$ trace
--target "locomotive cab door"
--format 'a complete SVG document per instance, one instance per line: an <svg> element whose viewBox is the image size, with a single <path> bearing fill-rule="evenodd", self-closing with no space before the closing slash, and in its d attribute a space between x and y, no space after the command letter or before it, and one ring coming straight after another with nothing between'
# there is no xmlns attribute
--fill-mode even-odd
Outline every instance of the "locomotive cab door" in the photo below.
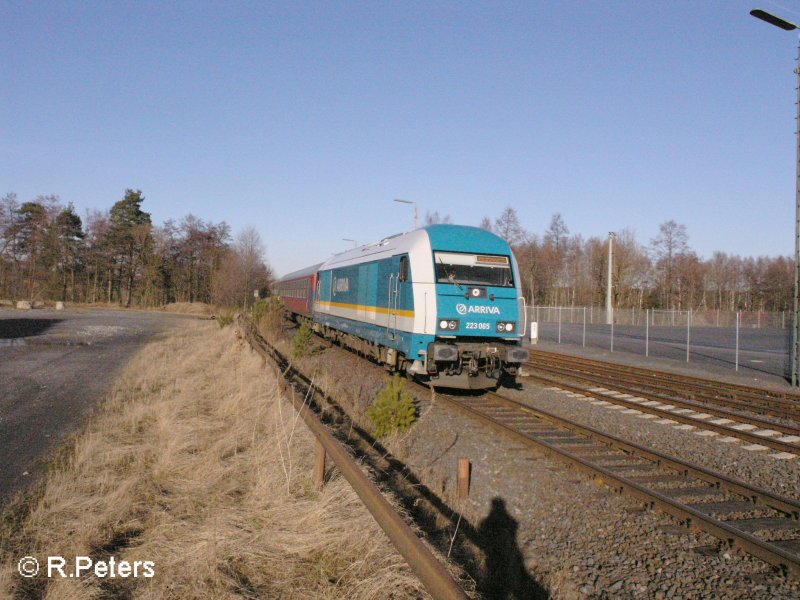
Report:
<svg viewBox="0 0 800 600"><path fill-rule="evenodd" d="M409 260L407 255L402 255L399 260L398 271L389 275L389 285L388 316L387 331L390 339L394 340L397 336L397 327L398 315L400 308L402 290L409 280Z"/></svg>
<svg viewBox="0 0 800 600"><path fill-rule="evenodd" d="M388 315L387 330L389 338L393 340L396 338L397 320L397 312L399 289L399 278L397 274L392 273L389 278Z"/></svg>

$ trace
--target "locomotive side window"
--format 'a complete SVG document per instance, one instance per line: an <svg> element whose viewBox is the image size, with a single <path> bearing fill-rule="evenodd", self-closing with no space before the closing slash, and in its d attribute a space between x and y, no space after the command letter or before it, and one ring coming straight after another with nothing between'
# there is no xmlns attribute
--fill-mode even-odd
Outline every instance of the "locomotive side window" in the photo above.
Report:
<svg viewBox="0 0 800 600"><path fill-rule="evenodd" d="M408 280L408 256L400 256L399 279L400 282L404 282Z"/></svg>
<svg viewBox="0 0 800 600"><path fill-rule="evenodd" d="M514 287L514 281L510 263L508 256L494 255L482 255L448 252L434 252L435 271L437 283L443 283L475 285L498 287Z"/></svg>

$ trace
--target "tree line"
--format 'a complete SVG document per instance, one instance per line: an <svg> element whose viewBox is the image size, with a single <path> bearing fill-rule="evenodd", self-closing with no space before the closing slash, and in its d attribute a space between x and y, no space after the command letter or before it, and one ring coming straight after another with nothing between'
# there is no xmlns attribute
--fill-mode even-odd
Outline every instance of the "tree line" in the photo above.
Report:
<svg viewBox="0 0 800 600"><path fill-rule="evenodd" d="M174 302L203 302L221 305L248 305L255 289L266 292L273 273L264 258L264 248L256 229L247 228L234 238L227 223L206 222L190 213L178 222L169 220L160 226L153 224L150 214L142 209L144 198L140 190L129 189L108 211L89 211L83 221L71 203L64 205L57 196L45 195L20 203L15 193L9 193L0 200L0 299L26 299L34 301L105 302L125 305L156 306Z"/></svg>
<svg viewBox="0 0 800 600"><path fill-rule="evenodd" d="M702 259L691 249L686 227L671 220L660 224L658 235L646 246L640 243L631 229L617 231L613 241L612 282L614 307L645 309L775 311L792 310L795 262L789 257L745 257L716 252L708 259ZM541 234L532 233L523 227L514 208L508 206L496 219L484 218L480 226L501 236L510 243L518 260L524 294L533 305L605 306L608 273L608 238L573 236L560 213L553 214L547 229ZM426 217L429 222L442 221L436 213Z"/></svg>
<svg viewBox="0 0 800 600"><path fill-rule="evenodd" d="M20 203L13 192L0 199L0 299L57 300L76 302L106 302L127 305L156 306L174 302L203 302L221 305L248 305L257 289L263 297L274 274L264 258L264 246L256 229L248 228L233 237L228 224L208 222L190 214L177 222L170 220L159 226L153 224L150 214L142 209L144 198L141 191L130 189L107 211L89 211L82 220L71 203L64 205L57 196L45 195ZM613 242L612 285L615 307L644 309L778 311L790 310L793 302L794 262L790 257L744 257L718 252L703 260L690 247L686 227L671 220L661 224L658 235L645 247L629 228L617 232ZM523 293L533 305L604 306L608 273L608 239L571 234L561 214L553 214L547 229L541 235L524 229L514 208L508 206L495 220L485 216L480 225L509 241L519 262ZM449 215L426 214L425 223L450 222Z"/></svg>

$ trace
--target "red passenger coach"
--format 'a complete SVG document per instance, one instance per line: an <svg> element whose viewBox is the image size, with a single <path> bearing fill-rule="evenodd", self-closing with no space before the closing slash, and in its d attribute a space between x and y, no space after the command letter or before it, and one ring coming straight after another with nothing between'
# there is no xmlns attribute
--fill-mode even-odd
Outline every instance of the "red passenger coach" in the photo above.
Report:
<svg viewBox="0 0 800 600"><path fill-rule="evenodd" d="M305 269L288 274L274 284L275 294L280 297L289 312L311 318L313 307L314 293L317 281L317 270L320 265L316 265Z"/></svg>

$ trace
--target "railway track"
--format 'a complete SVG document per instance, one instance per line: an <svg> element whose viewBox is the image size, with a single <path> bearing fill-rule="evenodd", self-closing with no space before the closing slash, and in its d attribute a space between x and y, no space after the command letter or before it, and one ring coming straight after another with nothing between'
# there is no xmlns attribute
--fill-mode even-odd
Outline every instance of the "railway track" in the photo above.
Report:
<svg viewBox="0 0 800 600"><path fill-rule="evenodd" d="M569 369L573 372L602 381L624 382L625 385L634 386L643 391L668 394L678 398L682 398L793 420L800 420L800 394L786 390L772 390L666 372L639 367L591 359L535 349L531 349L531 360L528 366L537 369Z"/></svg>
<svg viewBox="0 0 800 600"><path fill-rule="evenodd" d="M627 492L643 500L647 507L656 507L682 521L687 527L700 529L716 537L733 549L744 551L776 567L789 576L800 579L800 502L771 492L726 475L618 438L493 393L480 396L453 396L438 394L448 405L519 441L575 466L594 477L599 477L614 490Z"/></svg>
<svg viewBox="0 0 800 600"><path fill-rule="evenodd" d="M599 372L600 365L609 364L593 361L598 364L582 367L581 360L570 357L563 361L551 356L541 360L537 353L536 362L528 365L533 371L528 378L543 385L552 387L638 412L650 414L745 441L754 446L750 449L772 448L780 453L779 459L800 455L800 413L792 413L793 420L784 416L784 420L762 418L746 408L738 401L719 401L711 403L695 395L695 399L687 399L675 389L681 384L678 376L672 376L672 382L644 385L637 379L626 377L624 369L607 372Z"/></svg>
<svg viewBox="0 0 800 600"><path fill-rule="evenodd" d="M772 565L787 576L800 580L800 502L696 464L654 450L563 418L544 410L536 409L498 394L488 393L481 396L454 396L438 393L436 397L458 411L519 442L569 464L602 481L614 491L628 493L642 500L645 508L657 508L679 520L686 528L705 531L733 550L747 553ZM424 394L430 393L429 386L414 383Z"/></svg>
<svg viewBox="0 0 800 600"><path fill-rule="evenodd" d="M251 347L266 361L275 365L275 375L301 391L302 400L295 394L290 395L295 408L369 511L431 595L435 599L468 599L466 593L435 556L422 542L389 502L383 496L379 489L362 471L359 464L352 455L333 435L304 399L319 392L306 376L291 366L288 360L261 336L251 321L240 316L237 321Z"/></svg>
<svg viewBox="0 0 800 600"><path fill-rule="evenodd" d="M788 458L800 455L800 432L796 428L752 418L721 410L694 405L688 401L677 401L671 398L649 394L635 395L631 393L623 393L624 386L614 386L613 390L569 383L563 378L555 378L532 374L528 379L565 391L611 405L616 405L629 410L658 416L672 423L679 423L703 429L748 442L751 450L770 448L777 451L779 458Z"/></svg>

